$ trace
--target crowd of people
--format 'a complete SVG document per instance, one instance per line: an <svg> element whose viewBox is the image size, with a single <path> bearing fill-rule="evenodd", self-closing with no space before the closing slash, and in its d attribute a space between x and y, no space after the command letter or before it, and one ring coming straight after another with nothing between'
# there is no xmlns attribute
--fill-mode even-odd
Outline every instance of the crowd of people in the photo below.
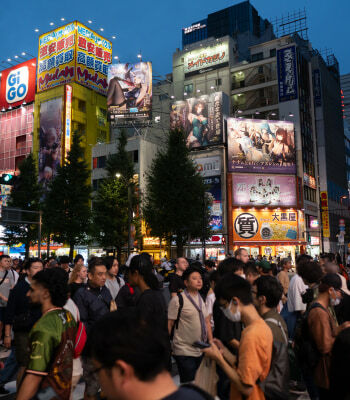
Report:
<svg viewBox="0 0 350 400"><path fill-rule="evenodd" d="M211 259L204 262L178 257L173 265L165 260L159 268L148 253L132 254L121 269L116 257L91 258L86 265L82 255L77 255L72 264L66 255L57 260L52 257L44 262L38 258L31 258L22 263L5 255L0 256L0 339L9 352L0 374L0 396L9 394L4 385L16 377L18 399L72 399L74 389L81 380L85 383L84 399L168 400L187 399L236 399L261 400L288 399L289 393L307 391L311 400L350 399L350 386L347 382L347 367L350 362L350 298L348 270L333 253L322 254L317 262L304 253L296 258L295 273L290 258L280 259L275 265L264 258L253 260L243 247L217 265ZM177 386L172 378L178 372L181 385Z"/></svg>

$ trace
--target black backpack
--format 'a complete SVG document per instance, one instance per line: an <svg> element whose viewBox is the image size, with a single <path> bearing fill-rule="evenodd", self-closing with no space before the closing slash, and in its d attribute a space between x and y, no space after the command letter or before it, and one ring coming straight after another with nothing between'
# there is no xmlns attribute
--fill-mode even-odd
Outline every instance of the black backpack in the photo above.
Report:
<svg viewBox="0 0 350 400"><path fill-rule="evenodd" d="M289 396L289 367L288 344L277 341L274 340L272 354L270 370L268 375L265 380L259 383L260 388L262 389L265 395L266 399L275 400L288 400ZM273 323L278 326L281 330L286 342L288 343L288 339L284 331L281 323L277 320L273 318L269 318L264 320Z"/></svg>
<svg viewBox="0 0 350 400"><path fill-rule="evenodd" d="M175 329L178 329L179 322L181 314L182 309L184 304L183 298L181 293L177 293L177 294L179 301L179 307L177 317L176 319L170 335L170 339L172 340L174 335Z"/></svg>

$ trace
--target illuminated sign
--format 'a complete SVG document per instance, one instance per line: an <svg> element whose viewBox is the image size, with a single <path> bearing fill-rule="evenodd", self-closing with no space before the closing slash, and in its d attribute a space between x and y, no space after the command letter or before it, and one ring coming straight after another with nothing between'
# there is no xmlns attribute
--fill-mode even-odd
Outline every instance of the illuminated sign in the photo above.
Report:
<svg viewBox="0 0 350 400"><path fill-rule="evenodd" d="M278 82L279 98L279 102L289 101L297 99L298 95L297 68L296 46L291 46L281 49L277 50L277 68Z"/></svg>
<svg viewBox="0 0 350 400"><path fill-rule="evenodd" d="M197 167L197 171L199 172L201 176L206 177L212 176L216 176L221 174L221 159L219 156L215 156L216 157L195 158L193 160Z"/></svg>
<svg viewBox="0 0 350 400"><path fill-rule="evenodd" d="M1 71L0 100L0 108L5 107L6 108L20 106L24 101L27 103L34 101L35 91L36 63L36 60L35 58Z"/></svg>
<svg viewBox="0 0 350 400"><path fill-rule="evenodd" d="M196 30L201 29L206 27L206 25L205 24L197 23L198 24L194 24L189 27L183 28L184 34L188 34Z"/></svg>
<svg viewBox="0 0 350 400"><path fill-rule="evenodd" d="M319 246L320 244L320 238L315 236L310 236L310 245L311 245L314 246L312 245Z"/></svg>
<svg viewBox="0 0 350 400"><path fill-rule="evenodd" d="M317 218L315 217L310 216L309 224L310 228L317 228L319 227L319 223Z"/></svg>
<svg viewBox="0 0 350 400"><path fill-rule="evenodd" d="M184 69L185 77L188 77L194 74L206 72L218 68L223 67L228 65L229 59L229 53L228 42L213 45L208 47L196 49L185 54L184 59Z"/></svg>
<svg viewBox="0 0 350 400"><path fill-rule="evenodd" d="M320 192L321 204L321 208L322 212L321 215L322 219L323 237L328 238L330 237L330 225L329 221L328 204L328 195L327 191L322 191Z"/></svg>
<svg viewBox="0 0 350 400"><path fill-rule="evenodd" d="M305 173L304 173L303 177L304 183L305 185L310 187L311 188L316 189L316 182L315 178Z"/></svg>
<svg viewBox="0 0 350 400"><path fill-rule="evenodd" d="M69 150L70 152L71 138L71 123L72 101L72 86L68 85L66 85L65 90L65 158L66 160Z"/></svg>

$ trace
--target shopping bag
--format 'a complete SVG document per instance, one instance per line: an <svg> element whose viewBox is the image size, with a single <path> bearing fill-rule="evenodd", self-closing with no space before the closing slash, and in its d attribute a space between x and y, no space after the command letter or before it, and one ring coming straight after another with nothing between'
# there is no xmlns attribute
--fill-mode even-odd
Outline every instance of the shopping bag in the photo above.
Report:
<svg viewBox="0 0 350 400"><path fill-rule="evenodd" d="M217 388L218 376L216 372L216 361L204 356L202 361L196 373L195 377L194 384L202 389L214 397L217 395Z"/></svg>

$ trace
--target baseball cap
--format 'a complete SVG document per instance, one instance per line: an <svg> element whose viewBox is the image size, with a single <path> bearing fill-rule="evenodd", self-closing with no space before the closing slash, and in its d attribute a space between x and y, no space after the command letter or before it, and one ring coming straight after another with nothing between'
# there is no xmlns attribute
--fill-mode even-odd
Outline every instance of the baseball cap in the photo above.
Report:
<svg viewBox="0 0 350 400"><path fill-rule="evenodd" d="M337 290L341 290L342 288L342 283L340 278L337 274L333 273L328 273L321 279L321 283L333 288Z"/></svg>
<svg viewBox="0 0 350 400"><path fill-rule="evenodd" d="M269 270L271 270L271 265L268 261L264 260L263 260L257 263L258 268L259 267L266 271Z"/></svg>

